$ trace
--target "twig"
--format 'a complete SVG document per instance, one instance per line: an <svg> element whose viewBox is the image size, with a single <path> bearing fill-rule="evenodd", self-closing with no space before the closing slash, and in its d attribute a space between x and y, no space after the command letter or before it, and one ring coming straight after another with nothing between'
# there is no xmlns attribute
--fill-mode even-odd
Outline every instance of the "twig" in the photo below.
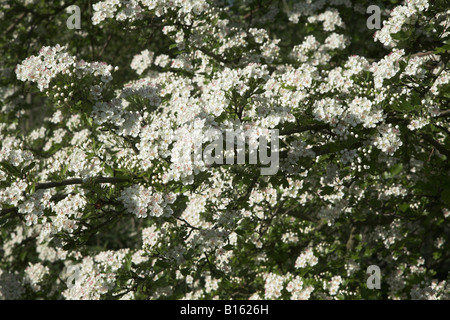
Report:
<svg viewBox="0 0 450 320"><path fill-rule="evenodd" d="M307 125L301 126L286 130L282 130L280 133L281 136L289 135L297 133L299 133L312 130L316 131L330 128L328 124L310 124L312 125Z"/></svg>
<svg viewBox="0 0 450 320"><path fill-rule="evenodd" d="M36 190L53 188L63 186L81 184L85 183L85 181L81 178L74 178L72 179L68 179L63 181L55 182L50 182L40 183L36 184L35 189ZM94 179L93 180L94 183L114 183L129 182L133 179L132 178L128 178L108 177L98 177Z"/></svg>

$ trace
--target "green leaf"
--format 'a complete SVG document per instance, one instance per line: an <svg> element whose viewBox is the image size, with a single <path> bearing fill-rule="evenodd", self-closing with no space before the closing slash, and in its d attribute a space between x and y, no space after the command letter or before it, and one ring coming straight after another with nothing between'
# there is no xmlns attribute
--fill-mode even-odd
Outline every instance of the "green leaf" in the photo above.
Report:
<svg viewBox="0 0 450 320"><path fill-rule="evenodd" d="M62 249L67 250L72 250L76 248L76 243L74 242L70 242L62 247L64 248Z"/></svg>
<svg viewBox="0 0 450 320"><path fill-rule="evenodd" d="M36 164L37 163L33 162L31 163L26 167L22 170L22 173L25 174L32 170L35 166Z"/></svg>
<svg viewBox="0 0 450 320"><path fill-rule="evenodd" d="M130 258L129 256L126 260L125 265L124 267L126 271L130 271L131 270L132 262L131 256Z"/></svg>
<svg viewBox="0 0 450 320"><path fill-rule="evenodd" d="M9 163L5 161L1 161L3 162L0 162L0 166L4 169L5 172L9 173L9 174L14 176L19 177L21 176L21 172L16 167Z"/></svg>
<svg viewBox="0 0 450 320"><path fill-rule="evenodd" d="M441 194L441 199L446 205L450 205L450 187L445 188Z"/></svg>
<svg viewBox="0 0 450 320"><path fill-rule="evenodd" d="M186 252L185 257L187 260L188 260L192 259L192 258L194 254L195 253L193 249L190 249Z"/></svg>
<svg viewBox="0 0 450 320"><path fill-rule="evenodd" d="M62 170L61 176L65 176L66 173L69 167L69 165L64 165L63 169Z"/></svg>
<svg viewBox="0 0 450 320"><path fill-rule="evenodd" d="M30 194L34 194L35 192L35 188L36 184L34 183L32 183L30 191Z"/></svg>
<svg viewBox="0 0 450 320"><path fill-rule="evenodd" d="M406 203L402 203L400 206L399 204L399 209L403 212L407 212L405 211L409 208L409 204L405 202Z"/></svg>
<svg viewBox="0 0 450 320"><path fill-rule="evenodd" d="M438 260L442 255L442 253L440 252L433 252L433 258L434 260Z"/></svg>
<svg viewBox="0 0 450 320"><path fill-rule="evenodd" d="M106 165L104 167L105 173L111 176L114 176L114 168L113 170L110 166Z"/></svg>
<svg viewBox="0 0 450 320"><path fill-rule="evenodd" d="M324 187L323 187L321 191L321 195L328 195L333 193L334 191L334 187L326 186Z"/></svg>
<svg viewBox="0 0 450 320"><path fill-rule="evenodd" d="M163 269L166 269L170 267L170 264L162 260L158 260L155 264L156 267L159 267Z"/></svg>
<svg viewBox="0 0 450 320"><path fill-rule="evenodd" d="M185 276L189 275L190 271L190 270L189 268L185 268L180 270L181 274Z"/></svg>
<svg viewBox="0 0 450 320"><path fill-rule="evenodd" d="M287 90L295 90L296 88L297 87L293 86L282 84L281 87Z"/></svg>
<svg viewBox="0 0 450 320"><path fill-rule="evenodd" d="M401 172L403 168L403 164L401 163L397 163L397 164L390 168L391 177L393 177L397 175Z"/></svg>
<svg viewBox="0 0 450 320"><path fill-rule="evenodd" d="M421 100L420 96L417 92L413 92L412 95L411 100L413 105L419 105L421 104Z"/></svg>
<svg viewBox="0 0 450 320"><path fill-rule="evenodd" d="M28 252L29 251L22 251L20 254L20 261L24 261L26 256Z"/></svg>
<svg viewBox="0 0 450 320"><path fill-rule="evenodd" d="M436 54L444 53L446 52L450 52L450 44L447 44L441 47L436 48L434 52Z"/></svg>
<svg viewBox="0 0 450 320"><path fill-rule="evenodd" d="M81 116L82 120L90 126L88 127L92 127L93 120L85 113L82 113Z"/></svg>

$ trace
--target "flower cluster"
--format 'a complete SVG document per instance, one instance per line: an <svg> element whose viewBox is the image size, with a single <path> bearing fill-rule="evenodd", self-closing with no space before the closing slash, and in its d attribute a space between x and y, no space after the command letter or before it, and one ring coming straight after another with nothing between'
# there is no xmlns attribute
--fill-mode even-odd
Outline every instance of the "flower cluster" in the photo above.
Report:
<svg viewBox="0 0 450 320"><path fill-rule="evenodd" d="M301 278L297 276L291 280L286 286L286 290L291 293L291 295L290 299L293 300L307 300L309 299L311 294L314 290L315 289L311 286L307 286L305 287L303 282Z"/></svg>
<svg viewBox="0 0 450 320"><path fill-rule="evenodd" d="M111 251L105 251L100 253L93 257L86 257L78 264L70 264L67 266L73 266L75 271L71 274L65 274L64 277L69 283L73 281L63 293L64 297L69 300L96 300L100 299L101 295L109 291L114 286L118 270L123 267L128 250Z"/></svg>
<svg viewBox="0 0 450 320"><path fill-rule="evenodd" d="M105 83L109 82L112 78L111 74L112 66L100 62L88 63L82 60L81 61L77 61L76 57L69 55L66 51L66 47L58 45L51 47L42 47L37 56L32 56L26 59L20 64L17 66L15 71L18 79L22 81L26 81L37 82L38 87L42 92L49 87L51 81L59 74L65 74L70 76L74 73L79 77L88 74L101 77L101 81Z"/></svg>
<svg viewBox="0 0 450 320"><path fill-rule="evenodd" d="M130 66L131 66L132 69L136 70L136 73L140 75L150 66L153 60L154 53L146 49L141 52L141 53L134 56Z"/></svg>
<svg viewBox="0 0 450 320"><path fill-rule="evenodd" d="M391 47L395 47L398 41L392 38L392 34L395 34L402 30L406 24L411 25L415 23L419 20L421 11L426 11L429 7L429 0L412 0L408 1L407 0L405 5L401 5L396 7L391 11L389 20L385 21L382 29L376 32L374 36L375 40L379 41L385 45Z"/></svg>
<svg viewBox="0 0 450 320"><path fill-rule="evenodd" d="M371 66L371 70L374 74L374 79L375 87L380 89L383 85L383 80L392 78L400 71L399 62L400 59L405 53L403 49L399 50L394 49L391 54L390 54L381 60L377 63L375 63Z"/></svg>
<svg viewBox="0 0 450 320"><path fill-rule="evenodd" d="M389 154L393 154L399 147L404 144L400 138L400 131L398 126L392 126L392 124L384 124L378 127L378 133L373 142L373 145L384 152Z"/></svg>
<svg viewBox="0 0 450 320"><path fill-rule="evenodd" d="M41 288L40 284L44 279L44 278L49 272L49 267L45 266L40 263L33 264L29 263L31 264L25 269L26 279L27 281L30 285L33 291L38 292Z"/></svg>
<svg viewBox="0 0 450 320"><path fill-rule="evenodd" d="M297 259L295 263L295 267L298 268L304 268L307 266L311 266L311 267L317 264L318 263L318 259L314 254L313 250L311 248L307 248Z"/></svg>
<svg viewBox="0 0 450 320"><path fill-rule="evenodd" d="M19 80L37 82L38 88L42 91L49 87L50 81L59 74L69 73L71 68L75 65L75 57L70 55L65 51L65 47L58 45L54 47L43 47L39 52L39 56L32 56L23 61L22 64L18 65L15 71Z"/></svg>
<svg viewBox="0 0 450 320"><path fill-rule="evenodd" d="M155 15L159 16L175 9L179 11L180 15L193 14L197 15L208 9L208 3L204 0L187 1L179 0L171 1L169 2L161 0L106 0L97 3L93 6L94 12L92 19L93 24L96 25L108 18L114 18L119 21L132 21L142 19L144 14L143 9L154 11Z"/></svg>
<svg viewBox="0 0 450 320"><path fill-rule="evenodd" d="M139 218L144 218L148 216L156 216L154 217L169 216L172 214L172 209L168 205L173 203L176 199L175 194L171 193L164 195L160 192L156 192L151 188L147 188L141 185L134 185L124 189L121 195L118 199L123 201L124 205L128 212L135 214Z"/></svg>
<svg viewBox="0 0 450 320"><path fill-rule="evenodd" d="M285 280L285 277L283 276L272 273L271 273L266 276L265 283L265 298L271 300L278 298L281 294Z"/></svg>

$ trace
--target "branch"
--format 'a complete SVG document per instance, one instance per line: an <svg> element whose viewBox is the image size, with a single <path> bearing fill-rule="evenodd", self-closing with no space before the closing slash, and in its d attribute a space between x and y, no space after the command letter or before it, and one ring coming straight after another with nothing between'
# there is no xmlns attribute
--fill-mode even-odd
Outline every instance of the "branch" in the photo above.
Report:
<svg viewBox="0 0 450 320"><path fill-rule="evenodd" d="M17 207L11 207L13 208L2 209L0 212L0 217L6 215L10 213L18 213L18 211Z"/></svg>
<svg viewBox="0 0 450 320"><path fill-rule="evenodd" d="M450 150L447 150L446 148L436 141L430 136L426 134L421 134L424 140L428 142L433 146L442 154L446 155L447 158L450 158Z"/></svg>
<svg viewBox="0 0 450 320"><path fill-rule="evenodd" d="M434 53L434 51L428 51L424 52L420 52L412 54L411 53L411 57L416 57L414 56L421 57L430 55Z"/></svg>
<svg viewBox="0 0 450 320"><path fill-rule="evenodd" d="M241 57L237 57L232 59L227 59L208 50L207 49L198 47L194 47L194 49L201 51L201 52L217 61L227 64L238 61L242 58Z"/></svg>
<svg viewBox="0 0 450 320"><path fill-rule="evenodd" d="M440 117L445 117L450 116L450 109L442 111L441 111L437 117L439 118Z"/></svg>
<svg viewBox="0 0 450 320"><path fill-rule="evenodd" d="M299 133L311 130L318 131L318 130L329 129L329 125L327 124L309 124L311 125L306 125L298 127L295 127L291 129L283 130L280 133L281 136L295 134L295 133Z"/></svg>
<svg viewBox="0 0 450 320"><path fill-rule="evenodd" d="M85 183L82 178L72 178L74 179L70 179L58 182L52 182L40 183L36 184L35 189L36 190L43 189L47 189L62 186L72 185ZM93 178L94 183L114 183L129 182L133 179L132 178L128 178L108 177L98 177L94 179Z"/></svg>
<svg viewBox="0 0 450 320"><path fill-rule="evenodd" d="M304 221L308 221L313 223L316 225L320 225L321 219L308 214L305 208L300 207L299 205L296 205L291 207L286 210L281 212L281 214L285 214L290 216Z"/></svg>
<svg viewBox="0 0 450 320"><path fill-rule="evenodd" d="M3 35L4 35L8 34L11 30L15 28L20 21L29 13L27 12L25 12L21 14L16 21L9 26L3 33Z"/></svg>

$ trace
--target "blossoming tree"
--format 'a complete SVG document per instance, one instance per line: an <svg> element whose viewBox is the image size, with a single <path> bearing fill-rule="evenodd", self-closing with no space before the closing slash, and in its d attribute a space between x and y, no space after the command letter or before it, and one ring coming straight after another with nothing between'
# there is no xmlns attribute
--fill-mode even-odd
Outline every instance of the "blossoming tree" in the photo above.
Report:
<svg viewBox="0 0 450 320"><path fill-rule="evenodd" d="M0 298L7 299L412 299L449 299L450 139L449 1L443 0L375 1L326 0L282 1L260 0L120 0L86 1L1 0L0 157ZM212 130L252 130L255 140L277 128L279 136L279 165L274 175L261 175L259 164L207 163L192 156L195 144L204 148L212 138L202 133ZM381 7L382 28L378 30L368 29L366 9L372 4ZM380 288L369 287L367 270L370 265L380 267ZM79 19L80 28L69 28L69 19Z"/></svg>

